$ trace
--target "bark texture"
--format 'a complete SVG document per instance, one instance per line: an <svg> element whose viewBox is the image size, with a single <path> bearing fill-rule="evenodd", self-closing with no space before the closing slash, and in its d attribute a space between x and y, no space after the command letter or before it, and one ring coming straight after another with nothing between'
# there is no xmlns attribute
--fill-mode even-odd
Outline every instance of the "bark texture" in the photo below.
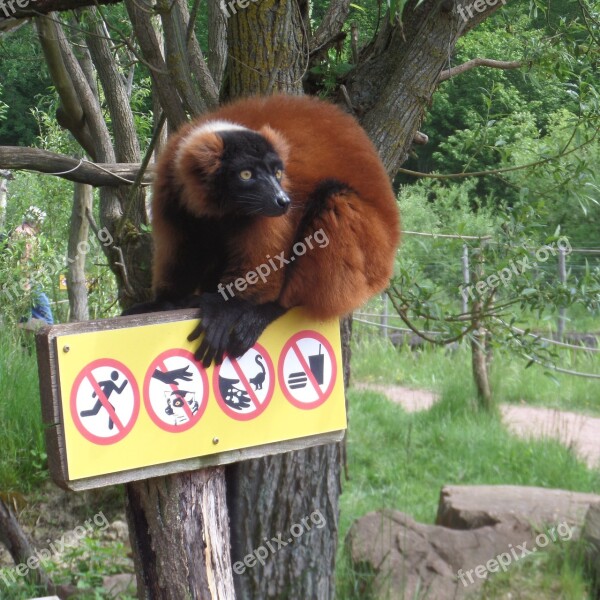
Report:
<svg viewBox="0 0 600 600"><path fill-rule="evenodd" d="M187 598L194 600L232 600L234 596L229 550L229 532L226 514L224 471L222 467L218 467L127 484L127 515L138 583L138 597L142 600L181 600Z"/></svg>
<svg viewBox="0 0 600 600"><path fill-rule="evenodd" d="M440 74L449 64L457 41L464 33L498 9L502 5L488 6L473 19L465 23L456 9L455 2L439 2L435 0L409 0L404 10L401 27L387 18L383 19L380 31L376 38L360 55L360 63L347 77L345 83L352 106L378 150L389 174L393 177L407 157L410 147L439 81Z"/></svg>
<svg viewBox="0 0 600 600"><path fill-rule="evenodd" d="M89 319L87 296L87 285L85 272L86 252L81 251L86 249L89 231L89 222L86 214L92 210L93 190L89 185L75 183L74 188L74 194L72 212L70 222L70 232L68 244L68 250L69 264L67 276L67 282L70 311L70 321L83 321Z"/></svg>
<svg viewBox="0 0 600 600"><path fill-rule="evenodd" d="M229 10L227 88L225 92L227 98L235 98L257 94L268 95L277 91L295 94L302 94L302 80L308 61L308 41L303 33L304 27L301 4L287 0L262 0L240 10L235 9L236 4Z"/></svg>
<svg viewBox="0 0 600 600"><path fill-rule="evenodd" d="M267 541L276 549L263 562L234 576L237 600L282 599L324 600L334 598L335 582L333 577L339 525L339 496L341 491L339 474L340 448L337 443L296 452L239 463L228 468L227 490L232 532L232 563L236 563L261 546L268 548ZM286 545L279 549L276 540L279 536ZM315 523L325 523L318 528Z"/></svg>

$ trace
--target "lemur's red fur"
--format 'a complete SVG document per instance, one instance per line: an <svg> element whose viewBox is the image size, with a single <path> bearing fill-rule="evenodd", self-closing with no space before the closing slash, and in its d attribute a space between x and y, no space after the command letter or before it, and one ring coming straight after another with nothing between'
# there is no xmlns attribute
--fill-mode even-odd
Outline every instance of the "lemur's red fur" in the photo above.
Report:
<svg viewBox="0 0 600 600"><path fill-rule="evenodd" d="M356 120L331 104L309 97L275 96L240 100L209 113L183 128L171 138L158 163L153 202L153 225L155 245L154 292L176 294L179 283L172 278L175 261L188 260L180 248L194 240L181 240L182 232L165 216L171 203L180 203L194 217L211 217L213 202L197 175L200 169L208 176L219 168L223 142L217 133L197 130L202 124L217 120L229 121L259 132L270 141L284 162L283 187L292 200L292 207L285 215L277 217L252 217L252 226L234 234L226 241L230 257L220 282L227 283L245 275L283 250L289 259L294 244L322 228L330 243L322 249L316 245L287 267L272 272L265 283L260 281L235 295L256 303L278 301L285 309L303 304L317 319L346 315L386 286L392 273L396 246L399 238L399 218L394 195L388 177L373 145ZM348 187L319 200L322 204L307 222L306 212L316 200L313 194L322 181L335 180ZM201 293L208 290L194 289L180 293ZM213 257L209 254L202 258L209 264Z"/></svg>

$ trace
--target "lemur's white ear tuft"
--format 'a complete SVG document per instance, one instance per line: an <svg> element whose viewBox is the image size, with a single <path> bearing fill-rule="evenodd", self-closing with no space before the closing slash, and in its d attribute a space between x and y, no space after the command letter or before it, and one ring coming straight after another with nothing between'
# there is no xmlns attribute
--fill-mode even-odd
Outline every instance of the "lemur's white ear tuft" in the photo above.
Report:
<svg viewBox="0 0 600 600"><path fill-rule="evenodd" d="M179 176L185 180L185 177L193 177L194 173L203 173L205 176L212 175L219 169L223 150L223 140L218 134L211 131L198 130L192 133L183 139L177 151L175 162L175 167Z"/></svg>
<svg viewBox="0 0 600 600"><path fill-rule="evenodd" d="M260 134L271 143L285 165L289 157L290 151L290 147L283 134L268 125L264 125L259 131Z"/></svg>

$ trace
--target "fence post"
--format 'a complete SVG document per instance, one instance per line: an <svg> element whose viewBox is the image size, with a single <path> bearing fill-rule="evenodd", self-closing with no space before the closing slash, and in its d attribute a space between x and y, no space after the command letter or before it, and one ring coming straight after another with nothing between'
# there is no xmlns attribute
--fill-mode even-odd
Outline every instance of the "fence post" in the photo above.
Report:
<svg viewBox="0 0 600 600"><path fill-rule="evenodd" d="M463 281L465 291L468 287L470 282L469 259L469 252L467 244L463 244L462 259L461 258L462 265ZM462 293L462 313L465 314L469 311L469 305L466 293Z"/></svg>
<svg viewBox="0 0 600 600"><path fill-rule="evenodd" d="M558 249L558 269L560 282L564 285L567 281L566 264L564 248L560 247ZM559 311L557 327L557 337L558 341L562 341L564 335L564 331L566 318L566 309L560 306Z"/></svg>
<svg viewBox="0 0 600 600"><path fill-rule="evenodd" d="M386 291L382 295L384 300L383 313L381 317L381 321L383 337L386 338L388 337L389 308L389 298Z"/></svg>

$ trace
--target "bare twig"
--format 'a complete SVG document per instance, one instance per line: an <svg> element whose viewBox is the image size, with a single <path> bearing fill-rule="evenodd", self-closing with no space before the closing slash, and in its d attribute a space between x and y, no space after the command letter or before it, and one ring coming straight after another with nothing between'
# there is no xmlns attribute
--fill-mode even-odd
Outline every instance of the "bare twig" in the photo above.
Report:
<svg viewBox="0 0 600 600"><path fill-rule="evenodd" d="M486 67L505 70L516 69L526 65L531 66L531 61L525 63L522 61L505 61L483 58L474 58L464 63L441 72L438 81L442 82L477 67Z"/></svg>

